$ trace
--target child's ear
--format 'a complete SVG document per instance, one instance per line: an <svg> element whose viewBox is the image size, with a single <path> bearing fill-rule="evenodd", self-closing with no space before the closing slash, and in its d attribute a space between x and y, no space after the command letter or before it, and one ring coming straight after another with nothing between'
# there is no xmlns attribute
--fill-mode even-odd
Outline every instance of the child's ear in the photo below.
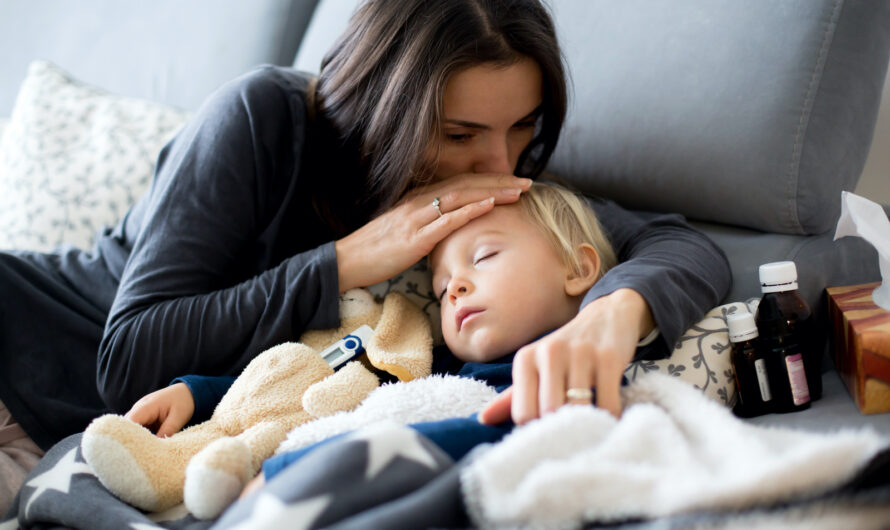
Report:
<svg viewBox="0 0 890 530"><path fill-rule="evenodd" d="M570 296L576 296L583 295L597 280L599 273L601 262L598 254L594 247L586 243L582 243L576 250L578 260L581 266L580 270L580 274L573 271L567 273L565 284L565 291Z"/></svg>

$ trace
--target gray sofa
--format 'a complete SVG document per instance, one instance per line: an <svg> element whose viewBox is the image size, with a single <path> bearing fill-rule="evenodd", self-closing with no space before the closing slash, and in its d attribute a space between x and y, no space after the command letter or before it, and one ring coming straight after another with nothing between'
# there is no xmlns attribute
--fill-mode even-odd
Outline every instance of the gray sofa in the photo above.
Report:
<svg viewBox="0 0 890 530"><path fill-rule="evenodd" d="M859 238L832 241L842 190L854 190L869 152L890 53L890 3L832 0L676 1L551 0L572 79L571 106L563 136L549 169L587 192L607 196L633 209L683 213L725 251L733 268L733 286L725 301L743 301L758 297L757 265L771 261L790 260L797 262L802 293L823 321L826 317L825 286L863 283L880 279L876 252ZM114 92L194 110L215 87L259 64L272 63L316 71L322 54L342 28L357 0L224 0L156 0L150 3L114 0L8 0L0 4L0 116L8 116L29 61L39 58L51 60L81 80ZM800 426L817 431L869 424L890 434L890 415L860 416L830 364L826 364L824 397L806 412L753 418L753 423Z"/></svg>
<svg viewBox="0 0 890 530"><path fill-rule="evenodd" d="M585 191L610 197L636 210L681 212L719 244L731 262L734 280L726 302L758 298L757 265L771 261L794 260L798 266L802 293L821 318L825 319L824 287L879 280L876 251L858 237L831 241L840 206L840 190L854 190L869 151L890 49L890 7L886 3L830 0L784 2L780 10L771 2L608 2L561 0L551 2L571 75L572 103L563 136L549 168ZM263 0L249 3L203 0L151 2L33 0L0 2L0 45L5 57L0 67L0 117L9 115L29 62L40 57L54 62L77 78L113 93L148 99L192 110L217 86L259 64L274 63L316 72L323 53L342 29L358 0Z"/></svg>

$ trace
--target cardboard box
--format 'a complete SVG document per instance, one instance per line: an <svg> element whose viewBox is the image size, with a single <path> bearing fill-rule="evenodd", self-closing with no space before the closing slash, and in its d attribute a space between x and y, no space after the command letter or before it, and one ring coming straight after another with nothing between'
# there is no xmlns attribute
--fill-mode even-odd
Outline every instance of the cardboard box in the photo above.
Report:
<svg viewBox="0 0 890 530"><path fill-rule="evenodd" d="M875 305L872 299L872 292L880 283L875 283L827 288L830 316L832 324L831 349L835 364L840 375L862 413L867 414L890 411L890 312Z"/></svg>

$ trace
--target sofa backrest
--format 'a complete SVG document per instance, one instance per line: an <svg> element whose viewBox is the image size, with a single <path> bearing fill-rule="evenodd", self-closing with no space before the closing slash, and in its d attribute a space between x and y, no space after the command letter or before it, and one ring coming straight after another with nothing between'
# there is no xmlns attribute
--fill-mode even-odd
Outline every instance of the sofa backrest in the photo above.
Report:
<svg viewBox="0 0 890 530"><path fill-rule="evenodd" d="M832 229L840 212L840 190L854 190L868 155L890 51L890 3L849 0L707 0L646 1L562 0L552 2L562 45L572 73L574 104L550 167L588 192L605 195L637 209L680 212L691 218L789 234L816 234Z"/></svg>
<svg viewBox="0 0 890 530"><path fill-rule="evenodd" d="M0 116L9 116L20 84L25 77L29 63L36 59L49 60L83 81L118 94L145 98L189 109L195 109L210 92L226 81L264 63L290 65L316 2L312 0L90 0L2 0L0 7Z"/></svg>
<svg viewBox="0 0 890 530"><path fill-rule="evenodd" d="M890 3L850 0L745 0L672 0L553 0L549 2L571 75L572 95L567 123L549 168L586 192L612 198L631 208L682 213L692 219L791 234L816 234L832 229L839 214L841 190L854 190L869 151L890 51ZM324 53L341 31L359 0L321 0L293 65L298 69L316 72Z"/></svg>

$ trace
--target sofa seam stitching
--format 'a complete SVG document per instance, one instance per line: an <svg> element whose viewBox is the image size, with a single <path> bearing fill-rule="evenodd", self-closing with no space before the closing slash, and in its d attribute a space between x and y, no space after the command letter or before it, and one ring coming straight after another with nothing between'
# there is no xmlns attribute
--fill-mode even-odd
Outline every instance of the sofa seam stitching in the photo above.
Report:
<svg viewBox="0 0 890 530"><path fill-rule="evenodd" d="M822 44L819 51L801 108L801 111L795 136L788 170L786 191L787 195L787 213L789 222L802 234L806 233L801 223L800 214L800 207L797 203L797 191L799 187L799 175L802 146L802 140L806 133L811 112L814 105L816 90L821 83L824 66L827 61L828 51L833 40L840 13L844 0L836 0L822 38Z"/></svg>

